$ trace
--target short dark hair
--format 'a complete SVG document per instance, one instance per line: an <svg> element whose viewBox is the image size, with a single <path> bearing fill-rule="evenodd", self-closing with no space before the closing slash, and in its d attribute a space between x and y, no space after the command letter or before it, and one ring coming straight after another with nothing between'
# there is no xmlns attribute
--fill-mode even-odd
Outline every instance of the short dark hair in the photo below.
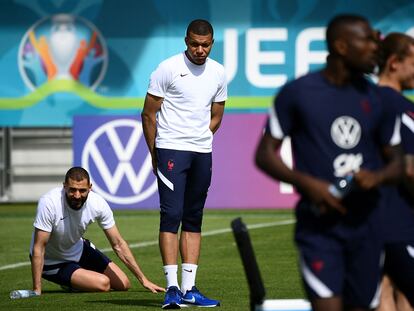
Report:
<svg viewBox="0 0 414 311"><path fill-rule="evenodd" d="M399 60L402 60L409 55L409 50L410 46L414 46L414 38L410 36L403 33L395 33L397 32L388 34L381 42L380 45L380 53L379 70L381 74L385 69L386 64L388 59L394 54Z"/></svg>
<svg viewBox="0 0 414 311"><path fill-rule="evenodd" d="M326 31L326 36L327 48L330 54L335 52L333 44L336 40L342 36L344 28L348 25L363 22L368 23L368 20L364 17L359 15L351 14L342 14L334 17L328 24Z"/></svg>
<svg viewBox="0 0 414 311"><path fill-rule="evenodd" d="M65 183L69 183L69 179L76 181L81 181L85 179L87 179L89 185L90 183L90 178L89 174L84 168L80 167L71 167L67 172L65 176Z"/></svg>
<svg viewBox="0 0 414 311"><path fill-rule="evenodd" d="M186 34L187 38L189 36L190 32L197 35L206 35L211 34L212 38L213 37L214 33L212 25L206 20L201 19L198 19L191 21L187 28Z"/></svg>

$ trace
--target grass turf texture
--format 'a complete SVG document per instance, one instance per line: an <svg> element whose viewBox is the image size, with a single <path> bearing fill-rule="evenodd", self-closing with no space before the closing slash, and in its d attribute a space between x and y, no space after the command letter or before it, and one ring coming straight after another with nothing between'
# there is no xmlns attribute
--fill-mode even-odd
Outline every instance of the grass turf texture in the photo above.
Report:
<svg viewBox="0 0 414 311"><path fill-rule="evenodd" d="M132 282L132 288L127 292L93 293L64 293L59 286L43 280L43 296L29 299L10 300L8 295L11 290L31 288L31 274L29 265L11 269L2 269L3 266L28 261L28 251L32 230L32 225L36 207L32 204L22 205L6 205L0 205L0 310L40 310L44 311L67 310L159 310L163 299L163 294L153 294L145 290L111 251L105 253L126 271ZM209 297L220 300L222 305L219 310L249 310L249 301L248 286L238 251L230 227L231 220L240 216L247 225L266 224L293 219L292 211L264 210L205 210L203 230L206 234L203 239L200 266L197 275L197 285L202 292ZM274 225L249 230L256 256L267 293L266 297L270 299L300 298L304 297L298 273L296 252L292 240L294 224ZM155 211L115 211L115 218L122 235L132 245L142 242L155 242L148 246L131 248L134 254L148 278L162 286L165 282L157 242L159 212ZM85 236L90 239L101 249L111 248L102 231L97 225L93 223Z"/></svg>

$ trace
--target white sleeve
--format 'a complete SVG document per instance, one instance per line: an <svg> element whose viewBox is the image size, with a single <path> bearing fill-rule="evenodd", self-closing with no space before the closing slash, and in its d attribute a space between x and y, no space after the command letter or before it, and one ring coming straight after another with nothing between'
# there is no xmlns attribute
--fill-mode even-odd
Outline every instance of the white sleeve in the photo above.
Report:
<svg viewBox="0 0 414 311"><path fill-rule="evenodd" d="M35 219L34 224L33 224L35 228L48 232L52 232L55 216L52 211L52 206L53 202L49 199L44 197L41 197L38 203L37 211Z"/></svg>
<svg viewBox="0 0 414 311"><path fill-rule="evenodd" d="M218 90L214 99L213 102L221 102L227 100L227 84L226 77L224 72L224 68L222 68L222 70L220 73L220 83L218 89Z"/></svg>
<svg viewBox="0 0 414 311"><path fill-rule="evenodd" d="M97 221L100 227L104 230L109 229L115 225L115 221L113 216L113 212L108 204L103 198L99 197L100 213L100 214L97 219Z"/></svg>
<svg viewBox="0 0 414 311"><path fill-rule="evenodd" d="M153 71L150 77L149 85L148 89L148 93L153 95L155 96L162 97L164 98L171 81L171 71L165 63L161 63L157 68L155 71Z"/></svg>

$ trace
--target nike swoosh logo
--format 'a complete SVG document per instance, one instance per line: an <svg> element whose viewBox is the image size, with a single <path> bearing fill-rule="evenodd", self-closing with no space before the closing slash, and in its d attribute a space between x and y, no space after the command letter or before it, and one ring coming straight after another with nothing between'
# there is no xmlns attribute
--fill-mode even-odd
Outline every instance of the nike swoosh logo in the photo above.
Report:
<svg viewBox="0 0 414 311"><path fill-rule="evenodd" d="M187 76L189 74L187 73L185 74L180 74L181 77Z"/></svg>
<svg viewBox="0 0 414 311"><path fill-rule="evenodd" d="M65 217L59 219L62 220L63 220L69 216L65 216Z"/></svg>
<svg viewBox="0 0 414 311"><path fill-rule="evenodd" d="M186 301L184 302L193 303L193 305L196 301L194 296L190 299L185 299L183 298L182 300Z"/></svg>
<svg viewBox="0 0 414 311"><path fill-rule="evenodd" d="M190 273L194 272L192 270L182 269L185 271Z"/></svg>

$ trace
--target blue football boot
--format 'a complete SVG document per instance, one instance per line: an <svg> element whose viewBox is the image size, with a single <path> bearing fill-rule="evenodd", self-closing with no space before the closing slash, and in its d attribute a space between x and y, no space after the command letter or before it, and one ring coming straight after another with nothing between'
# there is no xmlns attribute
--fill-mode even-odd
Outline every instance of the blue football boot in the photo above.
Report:
<svg viewBox="0 0 414 311"><path fill-rule="evenodd" d="M180 290L175 286L172 286L167 289L167 291L165 295L164 302L162 306L162 309L181 309L180 305L182 302L182 294Z"/></svg>
<svg viewBox="0 0 414 311"><path fill-rule="evenodd" d="M202 294L200 292L194 285L191 290L188 290L182 298L182 303L185 304L189 306L208 307L215 307L220 306L220 302L216 300L210 299L206 297Z"/></svg>

